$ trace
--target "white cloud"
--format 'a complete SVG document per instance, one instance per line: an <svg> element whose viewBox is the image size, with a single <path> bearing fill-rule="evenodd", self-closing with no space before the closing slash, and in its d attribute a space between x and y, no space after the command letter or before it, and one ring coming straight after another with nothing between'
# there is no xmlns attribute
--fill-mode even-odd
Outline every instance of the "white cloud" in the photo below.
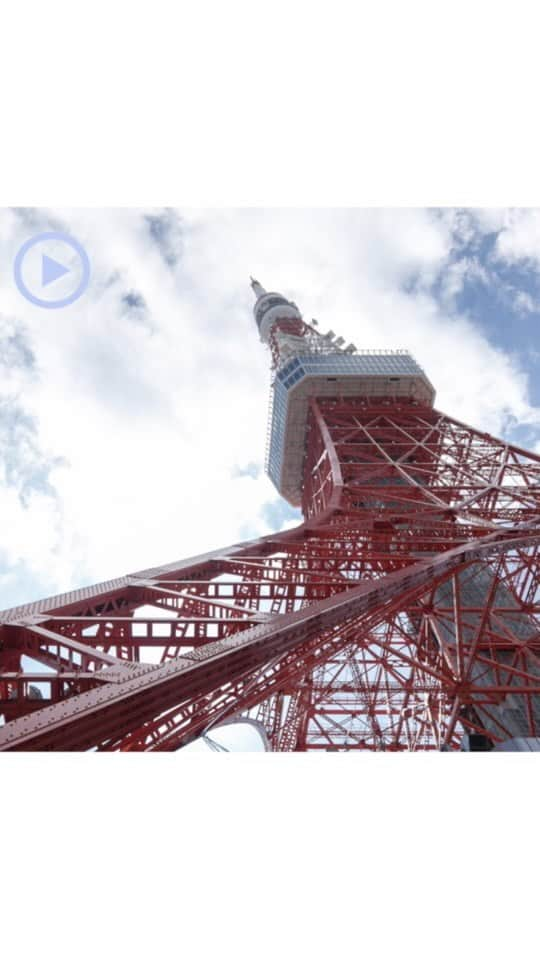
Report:
<svg viewBox="0 0 540 958"><path fill-rule="evenodd" d="M520 311L524 313L538 312L538 305L534 298L527 292L523 290L518 290L514 297L514 306Z"/></svg>
<svg viewBox="0 0 540 958"><path fill-rule="evenodd" d="M441 276L440 291L441 300L452 310L457 295L462 292L466 282L476 280L488 285L492 280L486 270L476 258L469 256L463 256L448 264Z"/></svg>
<svg viewBox="0 0 540 958"><path fill-rule="evenodd" d="M492 256L494 260L503 261L509 264L514 264L520 261L525 261L536 268L540 268L540 208L500 208L498 209L475 209L470 214L476 225L482 233L497 233L496 241Z"/></svg>
<svg viewBox="0 0 540 958"><path fill-rule="evenodd" d="M66 461L50 468L51 491L35 489L25 507L12 486L0 486L0 515L4 517L2 555L7 581L0 605L9 605L13 569L24 570L31 590L56 591L169 561L270 531L263 507L277 496L268 479L253 468L263 463L269 382L268 355L259 342L252 316L248 273L295 299L304 313L365 348L408 346L422 364L438 390L437 406L483 429L499 432L511 416L528 423L539 420L528 399L526 378L514 360L497 351L466 317L454 313L451 290L460 288L457 270L447 276L448 295L443 309L429 291L434 278L448 269L456 217L411 210L247 210L167 212L163 219L164 236L150 230L147 217L160 211L111 210L39 211L32 220L5 210L0 216L0 254L8 263L23 240L51 220L76 236L87 249L92 265L92 282L86 295L67 310L43 311L26 303L12 285L0 291L0 313L22 329L36 362L31 376L16 372L9 389L35 424L36 455L44 462ZM147 307L130 311L123 298L128 292L141 298ZM462 241L470 227L460 222Z"/></svg>
<svg viewBox="0 0 540 958"><path fill-rule="evenodd" d="M505 219L504 225L497 238L496 253L498 257L510 262L515 262L521 260L527 260L539 267L540 263L540 209L518 209L509 211Z"/></svg>

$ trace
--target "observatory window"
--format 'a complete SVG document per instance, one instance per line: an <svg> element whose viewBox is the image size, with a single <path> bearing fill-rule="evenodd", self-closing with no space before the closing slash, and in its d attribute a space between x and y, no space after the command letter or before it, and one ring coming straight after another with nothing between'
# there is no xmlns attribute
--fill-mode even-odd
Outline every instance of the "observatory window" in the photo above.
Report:
<svg viewBox="0 0 540 958"><path fill-rule="evenodd" d="M258 307L257 311L261 317L273 306L278 305L288 305L287 300L283 297L278 296L274 296L269 298Z"/></svg>

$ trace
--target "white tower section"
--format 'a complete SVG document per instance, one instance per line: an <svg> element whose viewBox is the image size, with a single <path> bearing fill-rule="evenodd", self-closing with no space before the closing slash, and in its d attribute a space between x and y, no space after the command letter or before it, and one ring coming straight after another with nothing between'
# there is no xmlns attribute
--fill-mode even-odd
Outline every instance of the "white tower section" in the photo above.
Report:
<svg viewBox="0 0 540 958"><path fill-rule="evenodd" d="M344 340L330 331L324 335L304 321L296 304L275 292L267 292L257 280L251 279L251 285L256 297L254 312L261 340L271 348L275 376L272 384L269 437L265 469L279 492L293 507L302 504L303 464L305 455L310 401L317 398L398 399L433 405L435 392L424 371L406 350L381 350L359 351L351 344L344 348Z"/></svg>
<svg viewBox="0 0 540 958"><path fill-rule="evenodd" d="M251 278L251 285L256 297L256 302L254 308L254 314L262 341L268 345L272 329L278 320L302 320L301 314L297 306L278 293L274 292L267 292L257 280Z"/></svg>

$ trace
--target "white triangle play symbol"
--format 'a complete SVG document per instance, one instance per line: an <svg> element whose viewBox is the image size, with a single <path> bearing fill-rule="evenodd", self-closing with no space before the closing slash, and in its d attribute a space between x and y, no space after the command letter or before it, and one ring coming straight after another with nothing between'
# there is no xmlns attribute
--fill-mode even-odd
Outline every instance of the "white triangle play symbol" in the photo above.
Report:
<svg viewBox="0 0 540 958"><path fill-rule="evenodd" d="M42 254L42 286L45 286L71 271L55 260L45 254Z"/></svg>

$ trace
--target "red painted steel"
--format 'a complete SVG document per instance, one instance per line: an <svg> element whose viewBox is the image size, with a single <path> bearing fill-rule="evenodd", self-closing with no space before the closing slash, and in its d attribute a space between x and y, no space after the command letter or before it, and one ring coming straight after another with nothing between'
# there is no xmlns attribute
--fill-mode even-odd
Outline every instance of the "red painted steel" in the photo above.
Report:
<svg viewBox="0 0 540 958"><path fill-rule="evenodd" d="M308 426L303 505L305 522L297 528L0 613L0 749L175 750L233 716L245 715L262 723L273 750L406 750L458 748L464 731L480 732L494 743L519 735L540 735L540 653L538 575L540 540L540 458L412 401L337 398L312 401Z"/></svg>

